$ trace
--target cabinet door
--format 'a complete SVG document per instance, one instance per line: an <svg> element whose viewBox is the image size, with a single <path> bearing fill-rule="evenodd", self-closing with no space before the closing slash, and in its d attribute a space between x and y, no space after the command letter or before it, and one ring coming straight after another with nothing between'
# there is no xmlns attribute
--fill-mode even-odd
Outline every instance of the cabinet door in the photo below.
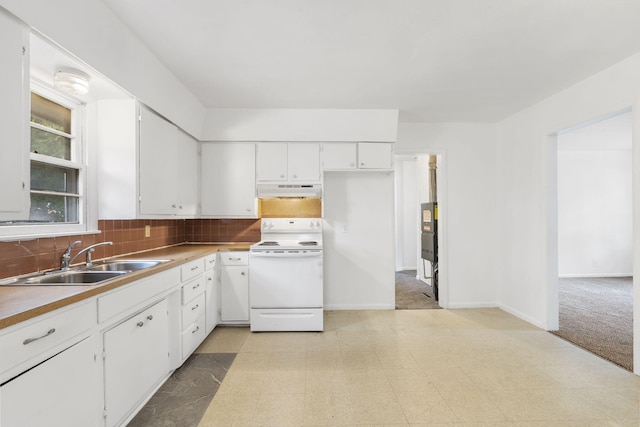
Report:
<svg viewBox="0 0 640 427"><path fill-rule="evenodd" d="M255 154L255 143L203 143L201 149L201 207L202 215L217 217L256 217Z"/></svg>
<svg viewBox="0 0 640 427"><path fill-rule="evenodd" d="M176 213L178 188L177 157L177 142L178 128L144 107L140 108L140 133L139 148L140 152L139 189L140 202L139 211L141 215L170 215Z"/></svg>
<svg viewBox="0 0 640 427"><path fill-rule="evenodd" d="M287 143L259 143L257 146L256 169L256 177L258 181L287 181Z"/></svg>
<svg viewBox="0 0 640 427"><path fill-rule="evenodd" d="M290 181L312 181L316 182L320 181L320 145L313 143L290 143L288 146L288 172Z"/></svg>
<svg viewBox="0 0 640 427"><path fill-rule="evenodd" d="M0 220L11 220L28 219L29 215L30 192L29 167L29 71L28 30L0 11L0 52L2 56L0 64L0 127L2 134L0 143Z"/></svg>
<svg viewBox="0 0 640 427"><path fill-rule="evenodd" d="M221 320L224 322L249 322L249 316L248 274L248 266L224 266L221 270Z"/></svg>
<svg viewBox="0 0 640 427"><path fill-rule="evenodd" d="M178 192L177 190L177 201L178 205L176 214L181 215L187 215L192 217L197 214L198 199L199 193L199 142L183 131L178 130L177 151L177 164L178 168L177 179Z"/></svg>
<svg viewBox="0 0 640 427"><path fill-rule="evenodd" d="M206 289L205 295L206 297L206 311L205 315L206 323L206 333L207 335L216 327L220 320L220 285L215 270L210 270L205 273Z"/></svg>
<svg viewBox="0 0 640 427"><path fill-rule="evenodd" d="M0 391L2 407L0 414L0 425L5 427L42 426L58 426L81 427L101 425L101 405L97 398L99 394L99 367L96 361L96 348L95 341L89 337L67 349L1 386Z"/></svg>
<svg viewBox="0 0 640 427"><path fill-rule="evenodd" d="M323 170L352 170L357 168L357 147L356 143L328 143L323 145Z"/></svg>
<svg viewBox="0 0 640 427"><path fill-rule="evenodd" d="M106 425L110 426L117 425L137 407L161 378L169 372L169 326L166 299L143 311L104 333L104 374Z"/></svg>
<svg viewBox="0 0 640 427"><path fill-rule="evenodd" d="M392 169L392 145L388 143L358 143L359 168L364 169Z"/></svg>

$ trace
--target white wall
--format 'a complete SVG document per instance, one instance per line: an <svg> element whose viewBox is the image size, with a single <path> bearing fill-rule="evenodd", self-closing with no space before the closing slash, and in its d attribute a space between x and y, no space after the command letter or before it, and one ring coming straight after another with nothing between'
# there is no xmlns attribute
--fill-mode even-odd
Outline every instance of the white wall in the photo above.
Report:
<svg viewBox="0 0 640 427"><path fill-rule="evenodd" d="M323 243L324 251L324 299L325 309L395 309L395 288L394 265L395 254L394 235L394 181L393 174L388 172L351 172L345 173L331 172L324 175L324 215Z"/></svg>
<svg viewBox="0 0 640 427"><path fill-rule="evenodd" d="M632 180L631 151L590 150L586 151L562 150L563 138L561 134L558 139L558 268L560 277L595 277L628 276L632 275L632 231Z"/></svg>
<svg viewBox="0 0 640 427"><path fill-rule="evenodd" d="M496 127L492 124L418 123L399 123L396 154L421 153L436 154L440 156L438 183L439 220L440 302L443 307L468 307L497 306L496 280L501 261L496 255L499 229L496 219Z"/></svg>
<svg viewBox="0 0 640 427"><path fill-rule="evenodd" d="M210 109L207 113L202 140L211 141L349 141L395 142L398 120L398 110L360 110L338 109Z"/></svg>
<svg viewBox="0 0 640 427"><path fill-rule="evenodd" d="M397 156L394 162L395 170L396 244L396 271L411 270L416 270L418 265L416 256L419 244L418 239L419 232L418 217L418 188L417 163L416 156Z"/></svg>
<svg viewBox="0 0 640 427"><path fill-rule="evenodd" d="M551 172L556 147L549 135L563 129L632 107L633 123L633 165L634 173L633 196L633 240L635 248L640 248L640 187L637 174L640 169L639 133L640 117L638 102L640 91L640 53L498 123L499 222L502 231L500 249L499 299L502 307L544 328L551 329L557 326L557 310L553 306L554 288L547 285L557 278L557 255L552 252L557 239L552 222L555 206L554 197L556 183ZM638 310L640 299L639 277L634 277L634 364L636 373L640 372L640 317ZM634 257L634 271L640 270L640 256Z"/></svg>
<svg viewBox="0 0 640 427"><path fill-rule="evenodd" d="M122 24L105 4L98 0L69 0L65 1L37 0L0 0L0 5L32 27L113 81L196 138L201 138L206 109L196 98L134 35L131 31Z"/></svg>

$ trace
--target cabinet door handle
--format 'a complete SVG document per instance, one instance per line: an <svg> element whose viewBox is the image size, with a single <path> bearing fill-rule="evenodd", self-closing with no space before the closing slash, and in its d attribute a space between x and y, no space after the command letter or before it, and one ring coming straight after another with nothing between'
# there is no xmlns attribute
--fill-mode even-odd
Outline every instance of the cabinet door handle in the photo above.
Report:
<svg viewBox="0 0 640 427"><path fill-rule="evenodd" d="M197 326L195 330L192 331L192 334L197 332L198 330L199 332L199 326Z"/></svg>
<svg viewBox="0 0 640 427"><path fill-rule="evenodd" d="M209 281L213 281L213 277L208 277L207 280Z"/></svg>
<svg viewBox="0 0 640 427"><path fill-rule="evenodd" d="M241 275L244 276L245 274L244 270L243 272L242 270Z"/></svg>
<svg viewBox="0 0 640 427"><path fill-rule="evenodd" d="M195 266L191 268L191 271L196 271L198 268L198 266Z"/></svg>
<svg viewBox="0 0 640 427"><path fill-rule="evenodd" d="M137 324L138 327L142 327L144 324L145 323L141 321L140 320Z"/></svg>
<svg viewBox="0 0 640 427"><path fill-rule="evenodd" d="M192 311L198 308L199 306L199 304L196 304L193 308L192 306Z"/></svg>
<svg viewBox="0 0 640 427"><path fill-rule="evenodd" d="M152 320L153 319L153 315L148 315L147 318L147 320Z"/></svg>
<svg viewBox="0 0 640 427"><path fill-rule="evenodd" d="M199 284L196 285L192 287L194 288L191 289L195 290L196 289L201 285Z"/></svg>
<svg viewBox="0 0 640 427"><path fill-rule="evenodd" d="M55 333L56 329L55 328L51 328L53 329L48 330L45 334L39 337L25 339L23 342L23 345L27 345L28 344L46 337Z"/></svg>

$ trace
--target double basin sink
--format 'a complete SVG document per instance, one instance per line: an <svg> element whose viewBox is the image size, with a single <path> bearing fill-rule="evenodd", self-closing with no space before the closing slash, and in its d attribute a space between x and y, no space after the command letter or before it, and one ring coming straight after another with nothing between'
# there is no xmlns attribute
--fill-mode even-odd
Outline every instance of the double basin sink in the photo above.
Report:
<svg viewBox="0 0 640 427"><path fill-rule="evenodd" d="M117 278L132 272L156 266L169 261L170 260L105 260L94 263L90 267L83 266L64 271L58 271L42 273L9 280L4 282L0 281L0 285L7 285L11 286L28 285L34 286L45 285L96 285L111 279Z"/></svg>

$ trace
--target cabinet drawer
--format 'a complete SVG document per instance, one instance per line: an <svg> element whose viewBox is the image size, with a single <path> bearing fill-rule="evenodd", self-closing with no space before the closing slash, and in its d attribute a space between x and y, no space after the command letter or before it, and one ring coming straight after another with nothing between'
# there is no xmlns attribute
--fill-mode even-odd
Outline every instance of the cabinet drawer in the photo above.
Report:
<svg viewBox="0 0 640 427"><path fill-rule="evenodd" d="M217 262L217 252L213 254L209 255L204 258L205 264L205 269L208 270L215 269Z"/></svg>
<svg viewBox="0 0 640 427"><path fill-rule="evenodd" d="M183 330L200 318L200 319L204 318L205 307L206 301L204 292L183 306L181 310L182 316L182 328Z"/></svg>
<svg viewBox="0 0 640 427"><path fill-rule="evenodd" d="M248 265L248 252L220 252L221 260L221 265Z"/></svg>
<svg viewBox="0 0 640 427"><path fill-rule="evenodd" d="M29 360L63 343L67 340L87 330L96 324L95 302L88 302L79 306L48 317L0 337L0 352L2 356L0 360L0 372L3 372L21 363Z"/></svg>
<svg viewBox="0 0 640 427"><path fill-rule="evenodd" d="M190 327L185 330L182 334L182 357L183 359L187 358L204 339L205 337L205 331L204 324L200 318L196 322L192 323Z"/></svg>
<svg viewBox="0 0 640 427"><path fill-rule="evenodd" d="M98 321L103 322L122 312L137 306L140 307L147 303L153 297L178 285L180 281L180 269L176 268L159 273L152 276L132 283L107 295L98 298Z"/></svg>
<svg viewBox="0 0 640 427"><path fill-rule="evenodd" d="M195 260L181 266L181 281L185 282L186 281L191 279L204 272L205 268L205 263L204 258L200 258L202 259Z"/></svg>
<svg viewBox="0 0 640 427"><path fill-rule="evenodd" d="M206 287L205 280L203 275L194 280L182 286L181 290L182 296L182 304L185 304L204 292Z"/></svg>

